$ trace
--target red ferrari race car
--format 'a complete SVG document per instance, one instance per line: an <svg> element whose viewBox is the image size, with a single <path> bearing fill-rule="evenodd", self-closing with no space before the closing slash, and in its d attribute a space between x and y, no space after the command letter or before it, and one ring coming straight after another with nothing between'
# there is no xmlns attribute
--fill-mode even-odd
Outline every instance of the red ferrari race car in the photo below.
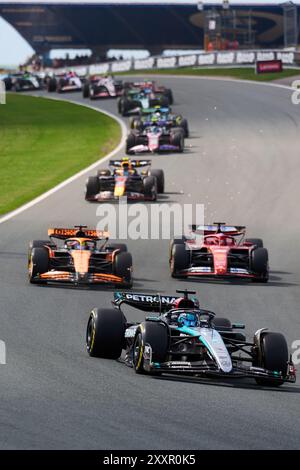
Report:
<svg viewBox="0 0 300 470"><path fill-rule="evenodd" d="M196 226L191 226L191 233L189 237L176 237L171 241L169 258L171 274L173 278L203 277L218 278L243 278L258 282L267 282L269 277L269 259L267 249L263 247L263 243L262 239L254 238L245 239L245 232L246 228L243 226L228 226L224 223L214 223L214 225Z"/></svg>
<svg viewBox="0 0 300 470"><path fill-rule="evenodd" d="M74 228L50 228L48 232L49 240L32 240L29 245L28 262L29 283L66 283L75 285L106 284L132 287L132 257L125 244L113 243L108 243L109 233L87 228L81 225ZM59 246L53 239L55 239L64 241Z"/></svg>

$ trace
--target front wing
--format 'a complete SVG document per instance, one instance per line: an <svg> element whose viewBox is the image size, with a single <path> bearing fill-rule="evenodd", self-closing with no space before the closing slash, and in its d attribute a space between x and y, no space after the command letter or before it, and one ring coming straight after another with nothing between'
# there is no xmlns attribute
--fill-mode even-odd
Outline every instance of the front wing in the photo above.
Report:
<svg viewBox="0 0 300 470"><path fill-rule="evenodd" d="M87 273L83 274L79 273L74 273L66 271L58 271L52 270L38 275L33 279L38 282L43 281L53 283L59 282L64 283L70 283L76 285L105 284L109 284L128 285L124 278L117 276L113 274L105 273Z"/></svg>

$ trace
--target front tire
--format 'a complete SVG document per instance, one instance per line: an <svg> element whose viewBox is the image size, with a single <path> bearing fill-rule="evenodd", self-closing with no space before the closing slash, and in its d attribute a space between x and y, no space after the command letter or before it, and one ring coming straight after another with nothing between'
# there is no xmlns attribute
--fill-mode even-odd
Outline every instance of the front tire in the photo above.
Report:
<svg viewBox="0 0 300 470"><path fill-rule="evenodd" d="M46 282L36 278L37 275L42 274L47 272L49 268L49 253L47 249L42 247L32 248L29 258L28 266L29 280L30 283L41 283Z"/></svg>
<svg viewBox="0 0 300 470"><path fill-rule="evenodd" d="M92 357L118 359L121 354L124 341L124 336L126 325L126 320L121 310L113 309L98 309L96 308L92 310L89 319L86 334L86 346L88 354Z"/></svg>
<svg viewBox="0 0 300 470"><path fill-rule="evenodd" d="M268 258L268 253L267 249L263 248L255 248L251 253L251 270L258 276L253 280L256 282L267 282L269 277Z"/></svg>
<svg viewBox="0 0 300 470"><path fill-rule="evenodd" d="M287 372L288 354L288 348L287 343L285 337L281 333L277 333L267 332L262 336L261 343L261 357L259 362L259 366L267 370L281 372L285 378ZM282 385L285 381L275 381L271 379L265 378L257 378L256 380L257 384L261 385L274 386L278 386Z"/></svg>
<svg viewBox="0 0 300 470"><path fill-rule="evenodd" d="M165 362L167 354L169 341L168 332L167 326L160 323L147 321L141 325L143 326L138 328L135 339L133 347L133 367L136 373L145 373L144 366L144 357L143 357L146 343L150 345L152 350L152 362Z"/></svg>
<svg viewBox="0 0 300 470"><path fill-rule="evenodd" d="M186 249L185 244L179 244L174 244L172 250L170 262L171 276L174 278L185 278L188 276L185 274L183 274L179 272L188 269L190 265L190 251Z"/></svg>

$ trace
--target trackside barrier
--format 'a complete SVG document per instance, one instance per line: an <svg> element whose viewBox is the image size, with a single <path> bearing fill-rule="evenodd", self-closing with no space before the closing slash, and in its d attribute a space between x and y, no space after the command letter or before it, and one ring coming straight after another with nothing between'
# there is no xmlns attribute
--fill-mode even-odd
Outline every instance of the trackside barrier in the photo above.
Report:
<svg viewBox="0 0 300 470"><path fill-rule="evenodd" d="M255 65L256 61L281 60L284 65L300 65L300 53L294 51L274 50L244 50L242 51L204 52L196 54L173 56L167 56L151 57L144 59L134 59L94 64L87 66L78 66L53 69L47 68L46 71L53 71L56 73L64 73L71 69L80 76L121 72L129 72L135 70L170 69L185 67L195 67L208 66L223 67L221 66Z"/></svg>
<svg viewBox="0 0 300 470"><path fill-rule="evenodd" d="M2 365L6 364L6 346L4 341L0 340L0 365Z"/></svg>
<svg viewBox="0 0 300 470"><path fill-rule="evenodd" d="M0 104L6 104L6 91L5 82L2 80L0 80Z"/></svg>

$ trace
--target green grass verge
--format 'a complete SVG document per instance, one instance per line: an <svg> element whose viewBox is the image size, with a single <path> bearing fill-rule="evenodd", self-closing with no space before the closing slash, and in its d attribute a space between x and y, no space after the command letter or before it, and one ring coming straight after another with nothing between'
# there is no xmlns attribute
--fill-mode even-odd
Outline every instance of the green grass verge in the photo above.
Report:
<svg viewBox="0 0 300 470"><path fill-rule="evenodd" d="M0 156L1 174L0 197L0 214L6 213L33 199L104 156L115 148L121 137L121 128L112 118L87 108L69 103L21 95L7 94L7 105L0 105Z"/></svg>
<svg viewBox="0 0 300 470"><path fill-rule="evenodd" d="M127 75L143 74L146 76L150 74L165 75L165 74L172 75L181 75L216 77L228 77L238 79L260 81L271 81L294 76L300 75L300 69L286 69L279 73L260 74L260 75L255 74L254 67L250 68L213 68L205 69L201 68L185 67L187 68L171 69L143 70L126 72Z"/></svg>

